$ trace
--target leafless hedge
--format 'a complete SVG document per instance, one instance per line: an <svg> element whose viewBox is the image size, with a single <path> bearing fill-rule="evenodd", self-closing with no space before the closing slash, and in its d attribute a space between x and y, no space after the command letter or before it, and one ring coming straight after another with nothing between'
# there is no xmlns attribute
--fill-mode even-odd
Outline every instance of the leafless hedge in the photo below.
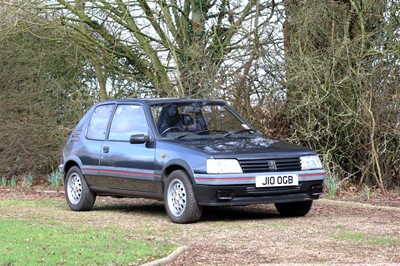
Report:
<svg viewBox="0 0 400 266"><path fill-rule="evenodd" d="M357 182L377 185L383 190L390 185L399 184L400 164L400 67L400 54L399 43L400 37L399 4L391 1L327 1L323 4L305 0L304 5L292 0L288 6L290 20L288 38L287 64L288 94L285 116L291 130L290 137L322 152L330 176L340 180L345 178Z"/></svg>
<svg viewBox="0 0 400 266"><path fill-rule="evenodd" d="M60 43L55 42L50 38L55 36L56 32L47 30L48 39L37 38L37 34L43 34L46 30L38 28L28 28L32 24L26 25L22 23L15 26L9 34L1 36L0 43L0 103L0 176L47 174L57 167L60 159L61 146L69 132L69 128L73 126L83 111L82 102L85 101L85 97L80 98L80 84L76 82L81 72L76 60L76 54L73 48Z"/></svg>

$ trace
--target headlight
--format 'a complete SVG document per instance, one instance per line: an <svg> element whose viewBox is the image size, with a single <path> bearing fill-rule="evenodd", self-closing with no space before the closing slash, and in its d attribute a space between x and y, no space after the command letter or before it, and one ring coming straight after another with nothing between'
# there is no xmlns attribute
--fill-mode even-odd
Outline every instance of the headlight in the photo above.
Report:
<svg viewBox="0 0 400 266"><path fill-rule="evenodd" d="M210 174L216 174L235 173L243 173L241 167L236 159L207 159L207 173Z"/></svg>
<svg viewBox="0 0 400 266"><path fill-rule="evenodd" d="M312 156L304 156L300 157L301 162L301 166L302 170L323 169L322 168L322 164L318 156L316 155Z"/></svg>

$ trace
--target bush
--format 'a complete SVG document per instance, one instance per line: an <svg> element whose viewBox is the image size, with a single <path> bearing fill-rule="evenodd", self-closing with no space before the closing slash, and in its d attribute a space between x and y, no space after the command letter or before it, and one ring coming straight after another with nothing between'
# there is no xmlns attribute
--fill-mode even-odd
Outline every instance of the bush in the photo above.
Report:
<svg viewBox="0 0 400 266"><path fill-rule="evenodd" d="M400 22L393 6L385 1L369 1L365 8L359 10L360 1L354 1L354 6L349 6L341 2L329 1L315 5L315 1L309 0L297 6L291 18L290 52L286 62L287 66L288 92L284 119L287 123L286 127L290 129L289 138L318 150L326 158L325 163L330 175L337 175L341 179L350 177L354 181L358 183L376 184L383 190L389 186L397 183L400 178L400 75L400 51L398 41ZM350 22L345 14L351 14L352 18Z"/></svg>
<svg viewBox="0 0 400 266"><path fill-rule="evenodd" d="M0 175L19 176L29 173L36 175L42 175L48 172L59 163L62 145L72 128L84 111L86 98L81 96L80 88L84 86L77 81L82 70L78 65L78 61L76 57L77 53L73 46L52 40L57 37L61 38L59 33L51 29L44 28L42 22L27 24L19 22L6 34L0 35L0 93ZM37 35L53 36L50 38L38 38ZM30 25L38 25L31 29L26 29Z"/></svg>

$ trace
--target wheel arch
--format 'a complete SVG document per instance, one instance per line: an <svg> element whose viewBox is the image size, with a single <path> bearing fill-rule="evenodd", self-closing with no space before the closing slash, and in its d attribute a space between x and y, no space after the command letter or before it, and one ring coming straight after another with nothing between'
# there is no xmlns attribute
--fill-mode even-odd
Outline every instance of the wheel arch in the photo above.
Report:
<svg viewBox="0 0 400 266"><path fill-rule="evenodd" d="M79 159L78 157L74 156L66 160L66 161L63 167L63 173L64 177L63 179L65 180L67 174L70 169L74 166L76 166L82 169L82 164Z"/></svg>
<svg viewBox="0 0 400 266"><path fill-rule="evenodd" d="M189 178L192 184L194 184L194 176L193 171L189 164L186 161L182 160L172 160L166 164L162 171L161 180L163 184L164 182L164 181L173 171L177 170L181 170L185 171Z"/></svg>
<svg viewBox="0 0 400 266"><path fill-rule="evenodd" d="M175 223L188 223L197 222L200 218L202 214L202 207L198 203L196 192L193 185L193 174L191 175L189 170L187 170L187 165L183 164L170 164L163 172L163 182L164 205L169 218ZM177 189L176 186L180 186Z"/></svg>

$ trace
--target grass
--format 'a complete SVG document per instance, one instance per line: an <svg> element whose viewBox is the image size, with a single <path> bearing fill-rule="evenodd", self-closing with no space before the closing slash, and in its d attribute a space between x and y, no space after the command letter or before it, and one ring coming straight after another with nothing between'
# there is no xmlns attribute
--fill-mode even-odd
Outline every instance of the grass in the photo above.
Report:
<svg viewBox="0 0 400 266"><path fill-rule="evenodd" d="M128 235L122 230L115 228L111 228L96 230L89 226L80 226L77 228L66 227L61 224L55 225L41 224L34 221L8 220L0 220L0 243L2 254L0 261L0 265L35 265L39 264L54 265L125 265L137 262L149 258L156 258L164 255L170 251L170 246L145 240L134 239Z"/></svg>
<svg viewBox="0 0 400 266"><path fill-rule="evenodd" d="M0 209L9 208L16 208L15 214L10 213L3 218L0 212L0 265L102 265L136 265L166 256L178 246L156 240L142 237L140 232L131 232L111 225L107 226L95 226L89 221L82 219L75 221L68 219L49 219L44 213L38 215L30 211L37 209L49 211L61 212L60 207L62 203L58 200L49 199L40 201L14 199L12 200L0 200ZM19 215L23 209L25 216Z"/></svg>
<svg viewBox="0 0 400 266"><path fill-rule="evenodd" d="M371 244L384 245L396 245L400 244L400 240L398 239L391 238L387 237L374 237L370 239L367 241Z"/></svg>
<svg viewBox="0 0 400 266"><path fill-rule="evenodd" d="M334 227L337 229L343 230L344 228L344 226L340 224L339 224Z"/></svg>
<svg viewBox="0 0 400 266"><path fill-rule="evenodd" d="M368 261L372 264L381 262L396 263L400 261L398 250L400 239L398 232L399 226L395 223L379 223L379 221L395 220L399 216L397 211L382 211L362 208L354 212L354 207L336 206L329 204L316 204L322 211L313 212L304 218L283 218L277 215L272 205L258 205L244 208L240 207L228 212L228 218L224 219L219 209L210 208L205 210L205 218L197 224L179 225L169 222L161 202L130 199L118 200L100 197L91 212L73 212L69 210L64 197L55 197L53 193L40 195L35 193L30 196L23 193L12 195L8 190L4 197L0 196L0 224L7 222L7 226L0 226L0 266L8 264L21 265L138 265L168 254L177 247L174 243L190 246L190 251L183 257L178 258L177 264L188 265L193 262L199 261L206 265L213 265L217 260L227 265L275 263L280 264L298 263L298 257L302 254L319 254L302 257L305 264L323 263L328 264L356 264ZM132 242L141 243L139 250L151 249L150 255L136 256L136 247L128 247ZM37 252L23 262L18 261L20 254ZM90 254L94 260L84 260L85 254ZM21 233L11 231L14 224ZM127 254L131 257L129 261L122 259ZM268 212L264 217L255 212ZM273 247L264 252L260 247ZM4 258L5 251L14 253ZM293 251L288 253L282 252L282 248ZM101 258L97 253L109 254ZM333 249L336 256L331 256ZM113 256L117 258L110 261Z"/></svg>
<svg viewBox="0 0 400 266"><path fill-rule="evenodd" d="M280 222L276 222L269 224L275 229L284 229L288 228L288 224L287 224Z"/></svg>
<svg viewBox="0 0 400 266"><path fill-rule="evenodd" d="M347 240L358 241L364 240L366 236L364 234L360 233L356 233L342 232L336 237L339 239Z"/></svg>
<svg viewBox="0 0 400 266"><path fill-rule="evenodd" d="M342 232L336 236L337 239L354 241L359 242L364 242L368 244L385 245L393 245L400 244L400 239L398 239L387 237L379 237L362 233L361 233Z"/></svg>

